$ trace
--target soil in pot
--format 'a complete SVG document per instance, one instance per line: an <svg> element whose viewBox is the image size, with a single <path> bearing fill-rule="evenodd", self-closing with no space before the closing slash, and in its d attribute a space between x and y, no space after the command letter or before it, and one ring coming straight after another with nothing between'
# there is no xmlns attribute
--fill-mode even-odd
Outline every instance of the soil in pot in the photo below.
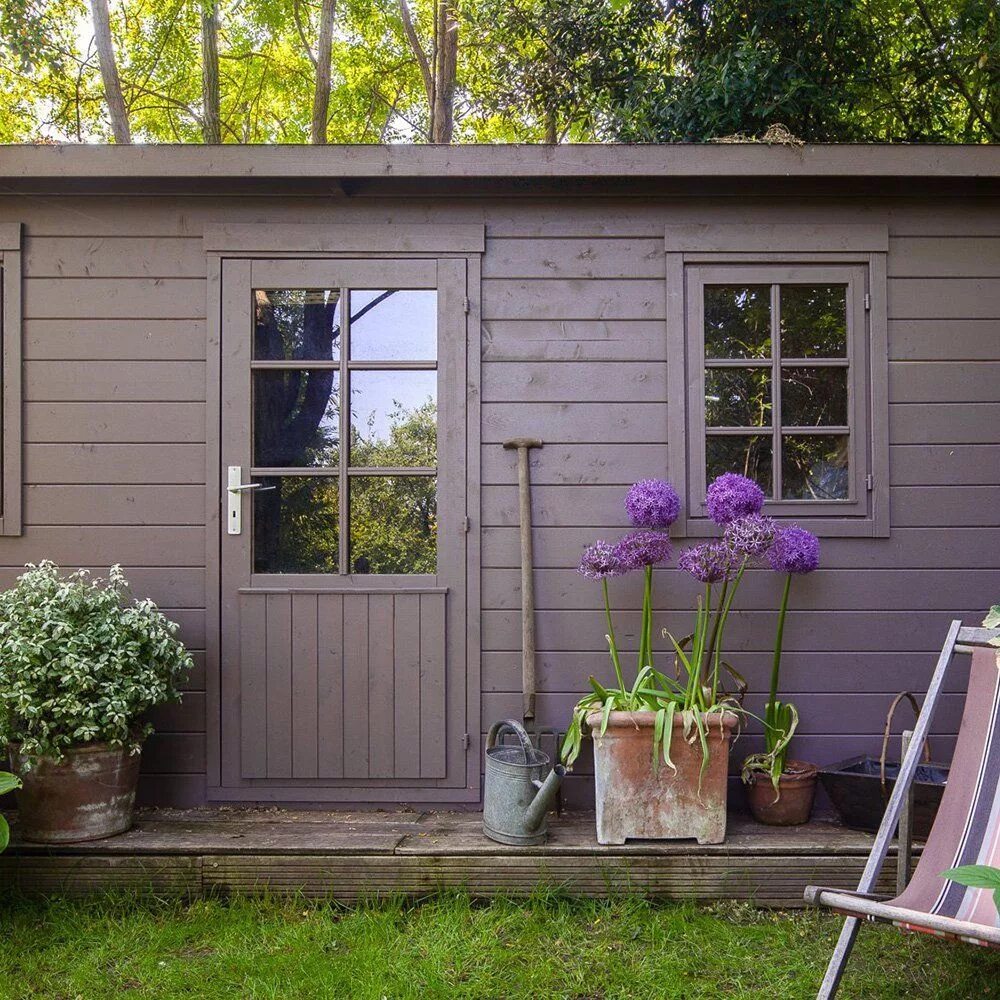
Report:
<svg viewBox="0 0 1000 1000"><path fill-rule="evenodd" d="M746 789L751 813L756 821L766 825L783 826L802 825L810 820L816 788L818 768L814 765L801 761L787 760L785 771L779 776L779 793L777 797L769 774L758 772L752 773Z"/></svg>
<svg viewBox="0 0 1000 1000"><path fill-rule="evenodd" d="M12 768L22 777L23 785L17 792L19 834L22 840L44 843L65 843L100 839L124 832L131 827L141 755L103 744L87 744L68 750L59 763L48 759L34 760L29 770L24 769L25 762L16 749L11 752Z"/></svg>
<svg viewBox="0 0 1000 1000"><path fill-rule="evenodd" d="M675 769L662 762L654 769L652 755L652 738L656 712L648 711L610 713L605 733L600 736L601 712L587 716L594 742L597 837L600 844L623 844L628 839L695 839L702 844L720 843L725 839L729 744L738 719L733 713L707 715L709 758L703 772L703 756L700 742L689 743L684 737L680 715L675 718L669 753Z"/></svg>

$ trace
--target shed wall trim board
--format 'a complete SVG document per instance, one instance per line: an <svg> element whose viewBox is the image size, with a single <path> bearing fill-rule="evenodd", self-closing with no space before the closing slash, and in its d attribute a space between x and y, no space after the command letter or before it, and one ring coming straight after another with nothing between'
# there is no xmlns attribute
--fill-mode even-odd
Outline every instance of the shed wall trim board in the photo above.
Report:
<svg viewBox="0 0 1000 1000"><path fill-rule="evenodd" d="M22 529L22 461L23 437L22 433L23 409L22 387L23 317L22 223L0 225L0 263L2 282L0 293L0 346L2 350L0 361L0 377L3 381L0 396L0 530L0 536L20 535Z"/></svg>
<svg viewBox="0 0 1000 1000"><path fill-rule="evenodd" d="M485 227L481 225L420 225L400 226L360 225L280 225L222 224L205 226L203 242L205 250L232 254L255 253L352 253L357 254L392 253L449 253L482 252L485 248Z"/></svg>
<svg viewBox="0 0 1000 1000"><path fill-rule="evenodd" d="M776 254L789 253L807 253L822 254L844 252L888 252L889 228L883 224L810 225L803 223L767 225L724 224L668 225L665 230L665 245L668 252L736 253L745 254L767 252Z"/></svg>

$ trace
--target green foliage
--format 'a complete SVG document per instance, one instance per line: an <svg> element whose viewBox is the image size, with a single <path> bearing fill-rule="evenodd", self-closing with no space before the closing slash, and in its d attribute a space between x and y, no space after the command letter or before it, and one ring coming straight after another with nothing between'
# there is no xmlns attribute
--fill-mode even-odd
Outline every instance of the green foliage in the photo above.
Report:
<svg viewBox="0 0 1000 1000"><path fill-rule="evenodd" d="M136 748L151 728L140 720L148 709L164 701L179 699L179 685L192 667L192 659L175 636L178 626L167 620L150 600L128 601L127 582L119 566L112 567L107 580L91 579L85 570L62 577L57 566L47 561L26 568L14 587L0 595L0 744L17 743L24 757L60 759L67 747L98 740L114 746Z"/></svg>
<svg viewBox="0 0 1000 1000"><path fill-rule="evenodd" d="M581 900L539 891L534 898L479 901L461 897L433 897L416 904L392 900L349 907L326 901L241 896L192 902L122 899L73 902L59 898L44 903L5 899L0 911L0 994L13 1000L66 997L228 1000L273 998L391 1000L533 1000L575 997L674 1000L813 1000L843 919L820 911L781 912L740 902L711 907L645 900L632 893L609 900ZM996 994L1000 955L983 948L949 947L922 934L901 935L894 927L871 925L861 934L839 995L845 1000L890 1000L988 998Z"/></svg>
<svg viewBox="0 0 1000 1000"><path fill-rule="evenodd" d="M1000 868L977 864L971 864L947 870L941 873L941 877L969 887L993 889L994 904L1000 913Z"/></svg>
<svg viewBox="0 0 1000 1000"><path fill-rule="evenodd" d="M7 772L0 771L0 797L20 787L21 782L16 776ZM0 813L0 854L5 850L9 842L9 828L6 820L4 816Z"/></svg>
<svg viewBox="0 0 1000 1000"><path fill-rule="evenodd" d="M983 626L992 629L1000 629L1000 605L993 605L983 621ZM1000 636L991 639L990 644L996 647L1000 646ZM1000 647L996 656L996 661L999 669L1000 667Z"/></svg>

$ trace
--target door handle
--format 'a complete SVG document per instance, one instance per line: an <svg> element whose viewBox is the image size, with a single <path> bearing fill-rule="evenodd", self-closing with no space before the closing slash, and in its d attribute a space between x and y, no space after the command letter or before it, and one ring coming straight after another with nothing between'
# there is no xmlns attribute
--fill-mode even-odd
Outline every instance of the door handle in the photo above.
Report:
<svg viewBox="0 0 1000 1000"><path fill-rule="evenodd" d="M242 530L242 493L257 490L263 491L274 490L276 486L266 486L260 483L242 483L242 466L228 466L228 474L227 495L228 499L227 510L227 534L232 535L240 535Z"/></svg>

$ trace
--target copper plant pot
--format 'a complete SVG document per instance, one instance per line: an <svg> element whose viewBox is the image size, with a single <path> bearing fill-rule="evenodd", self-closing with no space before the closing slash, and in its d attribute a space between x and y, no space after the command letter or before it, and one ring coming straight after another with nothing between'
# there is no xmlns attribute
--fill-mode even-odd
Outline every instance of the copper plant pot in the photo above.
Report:
<svg viewBox="0 0 1000 1000"><path fill-rule="evenodd" d="M24 770L25 760L15 747L10 751L14 771L22 778L23 786L17 791L19 836L26 841L45 843L62 843L102 839L124 832L131 827L141 756L96 742L69 749L59 763L49 759L33 760L29 770Z"/></svg>
<svg viewBox="0 0 1000 1000"><path fill-rule="evenodd" d="M779 793L777 797L769 773L753 772L747 785L747 794L751 813L756 821L766 825L781 826L801 825L809 821L812 810L817 781L818 769L815 765L800 761L787 760L785 771L779 776Z"/></svg>
<svg viewBox="0 0 1000 1000"><path fill-rule="evenodd" d="M601 712L587 716L594 742L597 837L600 844L622 844L628 839L671 839L694 838L701 844L721 843L725 839L729 744L738 719L732 712L707 715L709 762L702 773L703 757L700 741L690 743L684 739L681 716L675 717L669 753L676 771L661 761L655 771L653 765L652 742L655 713L651 711L611 712L605 733L600 736Z"/></svg>

